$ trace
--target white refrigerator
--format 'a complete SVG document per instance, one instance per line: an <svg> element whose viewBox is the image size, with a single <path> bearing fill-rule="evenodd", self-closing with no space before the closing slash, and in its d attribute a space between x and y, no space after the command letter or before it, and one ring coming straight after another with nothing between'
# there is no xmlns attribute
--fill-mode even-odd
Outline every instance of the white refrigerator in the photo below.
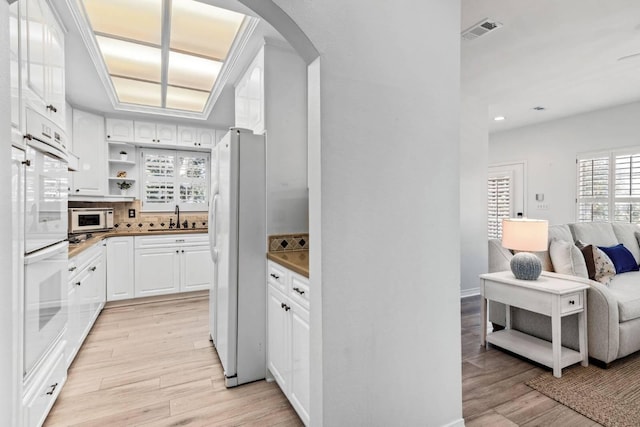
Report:
<svg viewBox="0 0 640 427"><path fill-rule="evenodd" d="M244 129L232 128L212 150L212 196L209 208L209 234L212 258L214 263L212 286L210 297L210 333L224 370L226 387L231 387L265 378L266 370L265 348L266 342L266 186L265 137Z"/></svg>

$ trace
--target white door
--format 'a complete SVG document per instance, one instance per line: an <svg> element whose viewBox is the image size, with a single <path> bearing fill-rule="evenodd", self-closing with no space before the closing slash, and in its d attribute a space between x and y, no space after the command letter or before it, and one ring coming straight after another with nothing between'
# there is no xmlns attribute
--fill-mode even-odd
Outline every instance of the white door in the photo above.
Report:
<svg viewBox="0 0 640 427"><path fill-rule="evenodd" d="M212 260L211 267L211 284L209 300L209 330L212 342L216 347L217 337L217 287L218 277L216 239L216 220L218 212L218 201L219 197L218 192L218 147L213 148L211 158L211 198L209 206L208 224L207 222L208 231L210 254Z"/></svg>
<svg viewBox="0 0 640 427"><path fill-rule="evenodd" d="M121 142L134 142L134 125L132 120L113 119L107 118L106 121L106 138L108 141Z"/></svg>
<svg viewBox="0 0 640 427"><path fill-rule="evenodd" d="M309 422L310 368L310 356L309 351L310 339L309 312L296 304L291 304L291 359L290 396L291 401L294 407L307 426Z"/></svg>
<svg viewBox="0 0 640 427"><path fill-rule="evenodd" d="M47 49L45 53L46 63L46 91L50 117L61 129L66 129L65 72L65 55L64 34L48 6L46 10L47 16Z"/></svg>
<svg viewBox="0 0 640 427"><path fill-rule="evenodd" d="M156 134L156 127L155 123L146 122L138 121L134 121L134 139L136 143L157 143Z"/></svg>
<svg viewBox="0 0 640 427"><path fill-rule="evenodd" d="M216 131L213 129L200 128L202 129L198 129L198 147L211 148L215 145L216 139Z"/></svg>
<svg viewBox="0 0 640 427"><path fill-rule="evenodd" d="M267 334L268 338L267 351L267 365L269 370L285 394L288 394L289 380L288 365L289 367L290 341L288 337L290 315L285 309L286 306L285 299L273 286L269 285L267 293Z"/></svg>
<svg viewBox="0 0 640 427"><path fill-rule="evenodd" d="M156 142L164 144L177 144L176 132L177 134L177 129L176 125L171 125L159 123L156 126Z"/></svg>
<svg viewBox="0 0 640 427"><path fill-rule="evenodd" d="M232 150L230 138L226 137L221 143L218 152L218 170L219 182L218 187L219 193L217 207L215 228L216 232L217 272L216 342L216 346L226 377L232 377L236 375L237 319L237 196L237 150Z"/></svg>
<svg viewBox="0 0 640 427"><path fill-rule="evenodd" d="M123 299L129 299L134 297L134 248L133 237L128 236L124 237L112 237L107 240L107 290L106 297L107 301L113 301Z"/></svg>
<svg viewBox="0 0 640 427"><path fill-rule="evenodd" d="M49 116L46 107L46 58L47 30L46 19L47 15L45 11L46 5L43 0L28 0L25 4L26 23L25 27L26 39L26 85L30 91L27 94L27 99L32 107L41 114Z"/></svg>
<svg viewBox="0 0 640 427"><path fill-rule="evenodd" d="M169 248L159 248L139 249L135 251L135 297L141 297L155 295L175 293L179 291L179 250L174 247Z"/></svg>
<svg viewBox="0 0 640 427"><path fill-rule="evenodd" d="M177 126L177 144L182 146L191 147L197 146L197 129L193 127Z"/></svg>
<svg viewBox="0 0 640 427"><path fill-rule="evenodd" d="M212 264L209 246L201 246L189 247L187 246L180 249L181 266L180 270L181 274L180 287L180 291L184 292L210 289Z"/></svg>
<svg viewBox="0 0 640 427"><path fill-rule="evenodd" d="M107 192L107 173L106 144L103 139L104 131L104 120L101 116L75 109L73 112L73 130L74 152L79 158L79 164L78 171L73 174L73 188L70 195L104 196Z"/></svg>

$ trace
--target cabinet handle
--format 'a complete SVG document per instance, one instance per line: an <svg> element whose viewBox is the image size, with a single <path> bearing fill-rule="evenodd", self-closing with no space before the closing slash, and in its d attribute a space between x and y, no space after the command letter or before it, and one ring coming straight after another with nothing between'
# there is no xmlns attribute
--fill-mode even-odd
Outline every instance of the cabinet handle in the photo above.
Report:
<svg viewBox="0 0 640 427"><path fill-rule="evenodd" d="M81 282L79 281L74 284L77 286L81 286Z"/></svg>
<svg viewBox="0 0 640 427"><path fill-rule="evenodd" d="M50 386L51 389L47 392L46 391L46 395L52 395L56 389L58 385L58 383L56 383Z"/></svg>
<svg viewBox="0 0 640 427"><path fill-rule="evenodd" d="M283 301L281 304L281 308L285 308L286 306L286 305Z"/></svg>
<svg viewBox="0 0 640 427"><path fill-rule="evenodd" d="M284 311L289 311L290 309L291 308L287 305L285 305L284 309L286 310Z"/></svg>
<svg viewBox="0 0 640 427"><path fill-rule="evenodd" d="M176 250L176 253L179 253L179 250Z"/></svg>
<svg viewBox="0 0 640 427"><path fill-rule="evenodd" d="M571 305L575 305L575 301L574 300L570 300L569 303Z"/></svg>
<svg viewBox="0 0 640 427"><path fill-rule="evenodd" d="M31 166L31 161L29 160L24 160L26 161L23 161L20 163L27 166Z"/></svg>
<svg viewBox="0 0 640 427"><path fill-rule="evenodd" d="M184 250L181 250L182 253L184 253Z"/></svg>
<svg viewBox="0 0 640 427"><path fill-rule="evenodd" d="M76 270L78 268L75 266L70 268L69 267L68 271L71 272Z"/></svg>
<svg viewBox="0 0 640 427"><path fill-rule="evenodd" d="M297 287L295 287L292 289L301 295L303 295L305 292Z"/></svg>
<svg viewBox="0 0 640 427"><path fill-rule="evenodd" d="M55 113L57 113L57 108L51 104L49 105L47 105L46 108L47 109Z"/></svg>
<svg viewBox="0 0 640 427"><path fill-rule="evenodd" d="M94 266L89 269L93 272L97 269L97 268L98 267Z"/></svg>
<svg viewBox="0 0 640 427"><path fill-rule="evenodd" d="M109 139L111 138L111 135L107 135L106 138Z"/></svg>
<svg viewBox="0 0 640 427"><path fill-rule="evenodd" d="M271 273L270 276L277 280L281 277L273 273Z"/></svg>

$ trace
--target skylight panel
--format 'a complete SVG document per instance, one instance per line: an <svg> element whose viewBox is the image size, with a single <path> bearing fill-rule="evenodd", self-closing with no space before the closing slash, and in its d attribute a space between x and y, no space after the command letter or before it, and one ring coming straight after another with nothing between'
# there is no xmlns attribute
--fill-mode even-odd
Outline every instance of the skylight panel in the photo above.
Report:
<svg viewBox="0 0 640 427"><path fill-rule="evenodd" d="M195 89L210 91L222 67L222 63L220 62L198 57L175 52L170 52L169 56L168 85L180 86Z"/></svg>
<svg viewBox="0 0 640 427"><path fill-rule="evenodd" d="M144 80L159 83L161 82L161 49L139 44L106 37L98 36L96 38L110 75Z"/></svg>
<svg viewBox="0 0 640 427"><path fill-rule="evenodd" d="M172 0L172 20L170 49L195 54L223 61L225 60L242 22L244 15L192 0Z"/></svg>
<svg viewBox="0 0 640 427"><path fill-rule="evenodd" d="M161 107L162 103L161 98L161 86L160 84L112 76L112 81L118 98L121 103L133 104L157 107Z"/></svg>
<svg viewBox="0 0 640 427"><path fill-rule="evenodd" d="M166 107L168 108L198 112L203 111L209 95L209 92L200 91L177 87L169 86L167 88Z"/></svg>
<svg viewBox="0 0 640 427"><path fill-rule="evenodd" d="M91 25L95 33L116 36L121 38L153 44L157 46L161 46L163 4L162 0L83 0L84 6Z"/></svg>

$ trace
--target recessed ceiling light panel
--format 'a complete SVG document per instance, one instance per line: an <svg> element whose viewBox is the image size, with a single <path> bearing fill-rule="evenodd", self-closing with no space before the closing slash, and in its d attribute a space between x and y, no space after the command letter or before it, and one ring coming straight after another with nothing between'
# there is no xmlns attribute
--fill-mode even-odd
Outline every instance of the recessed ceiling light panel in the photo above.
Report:
<svg viewBox="0 0 640 427"><path fill-rule="evenodd" d="M494 121L504 121L505 119L505 117L503 116L496 116L495 118L494 116Z"/></svg>

